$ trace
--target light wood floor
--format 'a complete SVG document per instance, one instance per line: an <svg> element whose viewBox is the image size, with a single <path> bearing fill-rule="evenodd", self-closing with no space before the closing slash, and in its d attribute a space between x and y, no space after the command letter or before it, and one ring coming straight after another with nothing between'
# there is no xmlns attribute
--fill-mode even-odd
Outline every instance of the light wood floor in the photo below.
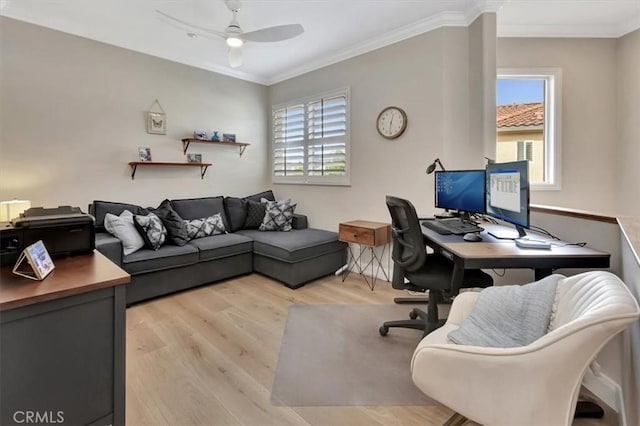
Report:
<svg viewBox="0 0 640 426"><path fill-rule="evenodd" d="M389 283L379 280L373 293L357 275L352 275L343 283L339 277L331 276L314 282L296 290L290 290L279 283L257 274L253 274L139 304L127 309L127 383L126 420L128 425L363 425L441 425L454 413L443 406L305 407L275 407L270 405L270 394L289 305L297 304L391 304L394 298L403 294L391 288ZM590 426L616 424L606 419L600 420L576 420L573 425Z"/></svg>

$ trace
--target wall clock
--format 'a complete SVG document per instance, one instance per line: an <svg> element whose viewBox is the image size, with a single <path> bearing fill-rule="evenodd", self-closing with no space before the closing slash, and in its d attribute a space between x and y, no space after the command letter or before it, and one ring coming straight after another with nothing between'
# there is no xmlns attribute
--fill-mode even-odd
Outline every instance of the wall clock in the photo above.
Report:
<svg viewBox="0 0 640 426"><path fill-rule="evenodd" d="M402 135L406 128L407 124L407 115L400 107L390 106L382 110L377 119L377 129L380 135L388 139L394 139Z"/></svg>

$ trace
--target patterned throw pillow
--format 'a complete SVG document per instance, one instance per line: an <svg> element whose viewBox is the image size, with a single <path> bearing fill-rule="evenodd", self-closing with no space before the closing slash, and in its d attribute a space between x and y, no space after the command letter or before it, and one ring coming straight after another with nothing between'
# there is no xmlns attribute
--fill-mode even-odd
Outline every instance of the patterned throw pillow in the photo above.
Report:
<svg viewBox="0 0 640 426"><path fill-rule="evenodd" d="M146 216L134 215L134 222L138 230L142 236L147 247L157 251L166 241L167 237L167 231L159 217L153 213L150 213Z"/></svg>
<svg viewBox="0 0 640 426"><path fill-rule="evenodd" d="M172 209L170 201L166 199L157 207L159 208L153 210L153 213L157 215L161 220L167 231L168 237L168 241L178 246L184 246L189 240L184 220L179 215L179 214Z"/></svg>
<svg viewBox="0 0 640 426"><path fill-rule="evenodd" d="M215 235L222 234L227 232L225 228L221 213L214 214L216 215L203 218L189 220L185 220L187 235L190 240Z"/></svg>
<svg viewBox="0 0 640 426"><path fill-rule="evenodd" d="M247 214L244 226L244 229L258 229L262 223L265 216L266 208L266 204L251 200L247 200Z"/></svg>
<svg viewBox="0 0 640 426"><path fill-rule="evenodd" d="M292 204L290 199L279 201L268 201L264 200L266 207L265 216L259 228L260 231L291 231L292 228L293 214L297 204Z"/></svg>

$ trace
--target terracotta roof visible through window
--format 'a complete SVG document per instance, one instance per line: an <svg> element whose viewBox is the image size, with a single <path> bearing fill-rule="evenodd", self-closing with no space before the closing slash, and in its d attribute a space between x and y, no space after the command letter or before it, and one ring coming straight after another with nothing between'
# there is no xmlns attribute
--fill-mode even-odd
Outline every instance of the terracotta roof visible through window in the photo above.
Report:
<svg viewBox="0 0 640 426"><path fill-rule="evenodd" d="M544 122L544 108L543 103L524 103L520 104L501 105L497 106L497 127L500 128L509 127L542 126Z"/></svg>

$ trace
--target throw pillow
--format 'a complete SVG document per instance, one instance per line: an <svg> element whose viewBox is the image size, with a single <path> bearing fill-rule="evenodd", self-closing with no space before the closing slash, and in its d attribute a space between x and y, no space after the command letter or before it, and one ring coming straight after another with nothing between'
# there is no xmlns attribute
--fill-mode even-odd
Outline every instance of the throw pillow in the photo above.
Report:
<svg viewBox="0 0 640 426"><path fill-rule="evenodd" d="M215 215L203 218L189 220L185 221L187 233L189 239L194 239L226 233L226 231L222 217L220 213L215 214Z"/></svg>
<svg viewBox="0 0 640 426"><path fill-rule="evenodd" d="M244 226L244 229L258 229L262 223L265 216L266 208L266 204L251 200L247 200L247 214Z"/></svg>
<svg viewBox="0 0 640 426"><path fill-rule="evenodd" d="M291 231L294 211L297 204L292 204L290 199L279 201L265 201L266 208L265 215L259 229L261 231L284 231L286 232Z"/></svg>
<svg viewBox="0 0 640 426"><path fill-rule="evenodd" d="M134 215L134 222L136 226L143 238L147 247L157 251L165 242L167 237L167 231L159 217L153 213L150 213L146 216Z"/></svg>
<svg viewBox="0 0 640 426"><path fill-rule="evenodd" d="M118 217L110 213L106 213L104 217L104 225L107 232L119 239L122 243L124 256L130 254L144 247L145 243L142 237L138 232L134 224L134 214L125 209Z"/></svg>
<svg viewBox="0 0 640 426"><path fill-rule="evenodd" d="M243 199L234 197L224 197L224 205L227 216L229 227L231 232L235 232L243 228L246 221L247 213L247 201Z"/></svg>
<svg viewBox="0 0 640 426"><path fill-rule="evenodd" d="M152 212L160 218L167 231L169 241L178 246L184 246L189 240L185 222L179 214L172 209L171 203L167 198Z"/></svg>

